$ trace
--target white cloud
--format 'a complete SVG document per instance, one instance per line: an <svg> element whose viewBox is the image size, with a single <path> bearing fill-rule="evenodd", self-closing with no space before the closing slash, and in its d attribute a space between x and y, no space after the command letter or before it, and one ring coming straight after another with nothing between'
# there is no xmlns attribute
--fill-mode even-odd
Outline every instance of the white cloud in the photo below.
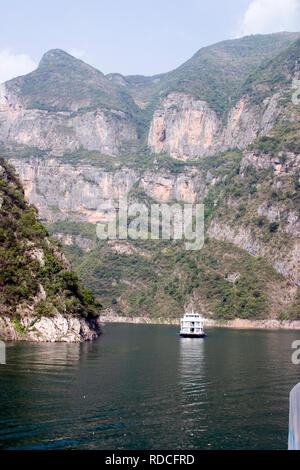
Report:
<svg viewBox="0 0 300 470"><path fill-rule="evenodd" d="M240 37L252 34L264 34L282 31L295 31L299 30L300 18L300 0L251 0L246 11L242 17L239 23L235 36Z"/></svg>
<svg viewBox="0 0 300 470"><path fill-rule="evenodd" d="M37 64L26 54L15 54L9 49L0 50L0 83L1 83L15 77L29 73L37 67Z"/></svg>

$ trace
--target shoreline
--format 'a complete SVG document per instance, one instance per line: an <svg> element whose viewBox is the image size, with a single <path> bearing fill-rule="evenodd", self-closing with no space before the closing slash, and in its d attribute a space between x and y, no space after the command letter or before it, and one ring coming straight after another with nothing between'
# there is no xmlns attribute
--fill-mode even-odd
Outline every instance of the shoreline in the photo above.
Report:
<svg viewBox="0 0 300 470"><path fill-rule="evenodd" d="M43 316L39 317L31 313L23 316L19 319L13 318L7 315L0 315L0 339L6 341L53 342L76 343L95 340L101 335L101 321L99 316L92 319L88 319L84 317L76 317L68 314L64 315L58 313L51 317L47 317Z"/></svg>
<svg viewBox="0 0 300 470"><path fill-rule="evenodd" d="M279 330L300 330L300 320L294 320L290 321L286 320L281 321L275 319L255 320L243 319L237 318L233 320L224 320L220 321L204 317L204 324L206 328L214 327L240 329L242 330L246 329ZM102 324L109 323L120 323L143 324L178 325L180 325L180 319L174 318L161 318L139 317L130 317L114 315L100 315L100 320Z"/></svg>

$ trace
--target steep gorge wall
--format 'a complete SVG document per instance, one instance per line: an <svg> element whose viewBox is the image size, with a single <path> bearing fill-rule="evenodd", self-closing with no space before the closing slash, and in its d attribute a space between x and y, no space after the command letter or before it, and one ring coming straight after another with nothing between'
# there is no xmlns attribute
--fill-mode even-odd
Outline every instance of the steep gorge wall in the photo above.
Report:
<svg viewBox="0 0 300 470"><path fill-rule="evenodd" d="M195 201L197 194L202 200L206 195L210 187L215 184L216 180L207 170L204 174L195 168L190 169L178 174L172 174L168 172L158 172L147 170L141 174L138 170L124 168L113 172L83 162L74 164L66 163L54 158L45 158L34 157L27 159L13 158L9 161L14 165L24 185L25 194L29 201L38 207L41 218L48 221L68 220L85 221L96 223L103 219L103 211L100 205L108 201L114 202L127 195L132 187L136 184L150 197L161 202L182 201L191 203Z"/></svg>
<svg viewBox="0 0 300 470"><path fill-rule="evenodd" d="M241 226L235 226L214 220L209 227L207 233L208 236L217 240L230 242L243 249L255 256L262 256L280 273L291 281L295 285L300 287L300 239L299 237L292 240L289 244L278 246L262 243L256 235L251 230Z"/></svg>
<svg viewBox="0 0 300 470"><path fill-rule="evenodd" d="M278 103L280 96L279 92L265 99L261 105L254 105L246 95L238 101L229 111L225 125L205 101L198 100L184 93L173 92L161 99L159 106L155 110L151 124L148 139L149 148L155 153L164 152L179 160L195 160L222 151L234 148L243 149L259 135L267 133L273 126L276 118L280 112L280 107Z"/></svg>
<svg viewBox="0 0 300 470"><path fill-rule="evenodd" d="M0 261L1 266L0 279L0 337L9 340L50 341L78 342L97 338L101 334L99 314L101 306L95 299L93 293L81 285L75 273L71 271L69 262L63 253L49 237L43 226L37 219L36 209L32 207L25 201L21 184L13 169L1 157L0 162L0 218L1 228Z"/></svg>
<svg viewBox="0 0 300 470"><path fill-rule="evenodd" d="M33 157L28 159L11 159L24 184L25 194L29 201L38 207L41 219L51 222L64 220L95 223L106 220L107 215L101 205L109 200L115 206L119 198L127 195L136 186L153 200L166 203L174 201L193 202L203 200L221 178L215 176L208 170L204 171L196 167L187 167L180 172L175 174L165 170L156 171L150 168L142 172L127 168L110 171L85 162L67 163L54 158L45 158ZM232 217L224 218L222 206L205 229L208 236L223 241L231 242L255 256L263 256L279 272L291 280L294 285L300 285L300 246L299 242L300 224L299 214L293 209L280 202L270 204L263 200L248 208L252 218L263 216L270 222L281 222L278 236L282 236L285 241L275 238L265 243L253 229L253 224L247 225L234 219L234 212L229 207L235 203L230 196L224 203L223 209L228 207ZM248 165L254 166L258 171L270 168L274 173L274 187L282 185L286 177L297 174L300 167L299 155L290 153L282 163L278 158L265 155L257 155L252 152L245 152L240 167L242 179ZM76 243L85 250L89 250L93 247L89 240L58 234L59 238L67 244Z"/></svg>
<svg viewBox="0 0 300 470"><path fill-rule="evenodd" d="M40 109L26 109L20 98L10 92L3 83L0 87L0 143L7 144L11 143L48 150L57 155L77 150L81 148L100 151L101 153L113 156L119 154L122 144L129 141L135 141L137 137L136 129L128 115L122 111L98 109L92 111L68 112L57 112Z"/></svg>
<svg viewBox="0 0 300 470"><path fill-rule="evenodd" d="M247 208L248 220L246 224L239 220L234 220L234 214L224 217L221 210L214 218L207 231L207 235L218 240L230 242L243 249L255 256L262 256L279 272L295 285L300 287L300 214L296 206L292 206L290 201L285 199L273 200L269 193L267 200L256 198L253 202L249 201ZM250 151L245 151L240 166L240 173L242 180L249 166L258 171L271 170L273 171L271 192L281 190L290 178L300 181L300 155L292 152L285 152L283 160L278 157L267 154L260 154ZM278 223L278 232L276 237L267 241L263 240L257 228L255 218L263 217L270 223ZM232 202L230 198L223 202L230 208Z"/></svg>
<svg viewBox="0 0 300 470"><path fill-rule="evenodd" d="M166 153L179 160L196 160L215 153L233 148L243 149L259 135L270 131L280 111L278 103L280 97L278 93L268 98L260 105L253 105L246 95L230 109L225 124L209 106L205 101L198 100L184 93L172 92L161 100L152 117L148 135L148 147L154 153ZM75 112L65 111L54 112L41 109L27 109L19 96L16 95L3 84L0 88L0 144L15 144L49 150L54 156L80 149L95 150L108 155L119 155L122 151L122 146L129 142L138 144L138 135L136 125L129 114L119 110L98 108L93 110L84 109Z"/></svg>

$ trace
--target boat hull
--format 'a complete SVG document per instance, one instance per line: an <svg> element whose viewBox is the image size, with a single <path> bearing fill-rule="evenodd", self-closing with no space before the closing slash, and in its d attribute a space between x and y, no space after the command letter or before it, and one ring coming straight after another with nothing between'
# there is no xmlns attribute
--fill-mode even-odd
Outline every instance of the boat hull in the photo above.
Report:
<svg viewBox="0 0 300 470"><path fill-rule="evenodd" d="M180 337L187 338L203 338L207 335L204 333L200 334L186 333L179 333Z"/></svg>

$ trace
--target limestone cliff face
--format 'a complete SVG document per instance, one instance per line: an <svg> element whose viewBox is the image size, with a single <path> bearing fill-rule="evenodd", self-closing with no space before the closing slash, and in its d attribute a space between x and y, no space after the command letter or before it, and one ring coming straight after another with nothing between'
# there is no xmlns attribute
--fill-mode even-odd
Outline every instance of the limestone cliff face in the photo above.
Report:
<svg viewBox="0 0 300 470"><path fill-rule="evenodd" d="M106 220L107 215L102 205L106 202L116 205L119 198L130 195L131 189L136 186L155 201L166 203L176 201L190 202L202 201L220 180L221 176L215 176L208 170L202 170L196 167L185 167L181 173L172 173L166 170L157 171L150 169L141 172L127 168L111 171L84 162L66 163L54 158L32 157L28 159L11 159L23 182L27 199L39 208L40 217L46 221L52 222L64 220L68 221L84 221L95 223ZM223 208L212 220L210 225L205 229L208 236L222 241L231 242L255 256L262 256L279 272L294 284L300 286L300 246L299 242L300 222L298 211L279 201L270 202L254 199L254 205L249 205L247 210L253 219L263 216L269 223L276 222L280 223L279 236L281 241L264 242L253 228L253 224L245 225L240 221L236 222L233 217L222 218ZM249 166L253 167L259 171L270 169L274 171L274 188L280 188L286 178L297 175L300 165L300 155L286 152L284 161L278 157L245 151L240 166L240 176L243 180ZM75 244L87 252L94 248L94 242L84 237L58 233L54 236L66 245ZM237 204L231 196L225 202L230 211Z"/></svg>
<svg viewBox="0 0 300 470"><path fill-rule="evenodd" d="M15 167L22 180L27 199L38 207L41 218L48 221L66 220L83 221L94 223L100 222L103 217L103 211L100 206L104 201L117 199L127 194L138 178L137 172L129 169L120 170L114 173L83 163L78 164L64 163L54 158L44 159L33 157L29 159L14 159L10 160Z"/></svg>
<svg viewBox="0 0 300 470"><path fill-rule="evenodd" d="M93 293L82 286L74 272L70 271L70 264L64 254L49 236L45 228L37 219L37 210L25 201L21 184L13 169L5 160L0 158L0 216L1 228L0 251L0 336L8 340L51 341L63 341L68 342L90 340L94 339L100 335L100 321L99 316L100 304L96 302Z"/></svg>
<svg viewBox="0 0 300 470"><path fill-rule="evenodd" d="M299 210L291 205L291 201L281 200L260 200L248 204L247 211L251 214L252 224L245 225L231 218L224 220L221 214L213 219L207 231L207 235L218 240L231 242L255 256L262 256L279 272L296 286L300 286L300 221ZM300 154L289 152L284 153L284 158L267 154L260 154L250 151L245 151L240 166L240 175L243 180L247 170L250 166L258 171L269 169L273 170L272 183L273 191L280 190L291 176L295 180L300 177ZM259 235L259 231L254 230L254 220L258 217L264 217L270 223L278 223L279 229L277 241L271 240L264 241ZM232 203L230 198L226 202L229 207Z"/></svg>
<svg viewBox="0 0 300 470"><path fill-rule="evenodd" d="M41 219L51 222L64 220L96 223L105 220L107 216L102 204L109 202L115 207L119 198L128 196L135 185L153 200L165 203L179 201L191 203L203 200L223 176L215 176L208 170L203 170L196 166L185 167L181 172L175 173L165 170L149 169L142 171L126 168L111 171L85 162L65 163L59 159L33 157L26 159L11 159L23 183L27 199L38 207ZM298 211L281 201L269 202L255 199L253 204L248 205L247 211L253 219L263 216L269 223L276 222L280 223L280 234L286 242L278 245L270 242L264 243L250 226L246 226L230 217L224 220L218 216L212 220L210 227L206 227L207 233L210 237L233 243L255 256L264 256L278 271L298 286L300 282L299 272L300 252L299 240L300 222ZM249 167L254 167L257 171L272 170L274 175L274 189L281 187L288 177L294 177L298 173L300 165L300 155L288 151L283 159L266 154L257 154L252 151L245 151L240 164L240 176L243 181ZM67 245L75 243L85 251L92 249L94 243L89 240L60 233L54 236ZM230 196L225 202L225 207L232 208L239 204Z"/></svg>
<svg viewBox="0 0 300 470"><path fill-rule="evenodd" d="M50 151L53 156L80 149L95 150L108 155L119 155L129 148L141 149L147 141L151 151L155 153L164 152L179 160L195 160L234 148L243 149L259 135L268 133L279 114L286 110L286 120L293 120L293 111L282 98L288 98L288 89L299 76L299 52L300 42L297 34L290 37L279 35L276 48L273 35L258 46L262 38L237 40L203 49L188 62L172 72L152 77L122 77L119 73L106 76L101 72L59 49L50 50L42 57L37 70L0 85L0 144L18 144ZM158 106L151 117L152 105L157 102ZM246 46L247 55L240 52Z"/></svg>
<svg viewBox="0 0 300 470"><path fill-rule="evenodd" d="M0 141L4 144L12 143L50 150L53 154L60 155L68 151L72 151L82 148L90 150L97 150L104 154L117 156L123 143L136 140L137 136L136 130L131 120L125 112L113 109L109 110L100 107L95 110L74 112L70 111L61 111L57 112L40 109L26 109L21 97L9 89L6 85L2 84L0 88Z"/></svg>
<svg viewBox="0 0 300 470"><path fill-rule="evenodd" d="M210 188L216 183L217 179L213 177L209 171L203 173L196 168L191 168L178 174L173 174L169 172L146 170L142 174L138 171L126 168L112 172L86 163L64 163L54 158L46 158L32 157L28 159L10 159L22 181L27 199L38 208L41 219L52 222L61 220L84 221L95 223L102 221L104 216L102 204L109 201L114 205L119 198L127 196L134 184L138 184L139 188L156 201L163 202L181 201L189 203L194 202L197 196L202 199L206 196Z"/></svg>
<svg viewBox="0 0 300 470"><path fill-rule="evenodd" d="M147 171L142 174L140 179L139 186L149 196L155 200L164 203L176 201L180 201L188 203L194 203L196 199L203 200L208 193L210 188L213 187L217 180L209 171L203 172L196 168L188 168L183 172L175 175L167 172L161 172Z"/></svg>
<svg viewBox="0 0 300 470"><path fill-rule="evenodd" d="M150 126L148 138L148 146L153 153L165 152L174 158L182 160L196 160L209 155L232 148L245 148L258 134L269 132L280 110L278 105L279 93L265 100L262 106L251 105L247 97L243 97L229 112L225 126L205 101L198 100L184 93L174 92L163 98L154 113ZM20 96L3 83L0 87L0 144L15 144L49 150L54 156L80 149L95 150L105 154L114 156L120 154L123 145L129 142L138 143L137 130L130 115L120 110L98 108L93 110L83 109L76 111L49 111L37 108L28 109Z"/></svg>
<svg viewBox="0 0 300 470"><path fill-rule="evenodd" d="M243 249L255 256L262 256L279 272L285 277L289 279L293 284L300 287L300 274L299 270L300 254L300 242L299 238L294 239L292 243L281 247L280 251L275 245L275 247L269 244L265 244L260 241L251 230L241 226L234 226L214 220L207 231L207 235L218 240L230 242Z"/></svg>
<svg viewBox="0 0 300 470"><path fill-rule="evenodd" d="M16 329L14 321L7 315L0 315L0 335L8 341L15 341L46 342L57 342L76 343L86 341L91 341L97 339L101 333L101 329L102 325L99 317L94 319L76 318L70 315L62 315L58 313L51 317L42 316L38 318L30 311L19 320L19 328Z"/></svg>
<svg viewBox="0 0 300 470"><path fill-rule="evenodd" d="M292 152L284 152L284 159L279 158L279 156L274 156L265 153L261 154L251 151L244 151L240 167L241 169L241 174L243 175L247 167L251 165L256 169L260 170L272 168L274 171L274 177L283 177L289 175L299 175L300 167L300 154L296 154Z"/></svg>
<svg viewBox="0 0 300 470"><path fill-rule="evenodd" d="M215 153L233 148L243 149L259 135L268 132L272 127L276 118L280 111L278 104L279 94L275 94L270 98L266 98L260 106L252 104L247 96L239 100L230 110L225 124L220 120L215 112L204 102L183 93L174 92L161 99L160 103L155 112L151 124L148 139L148 144L153 153L164 152L179 160L196 160Z"/></svg>
<svg viewBox="0 0 300 470"><path fill-rule="evenodd" d="M219 124L216 113L210 109L206 103L184 94L175 92L162 99L160 105L155 111L150 128L148 142L150 148L156 153L165 152L169 154L174 158L185 160L191 159L195 159L201 155L208 155L211 149L218 130Z"/></svg>

